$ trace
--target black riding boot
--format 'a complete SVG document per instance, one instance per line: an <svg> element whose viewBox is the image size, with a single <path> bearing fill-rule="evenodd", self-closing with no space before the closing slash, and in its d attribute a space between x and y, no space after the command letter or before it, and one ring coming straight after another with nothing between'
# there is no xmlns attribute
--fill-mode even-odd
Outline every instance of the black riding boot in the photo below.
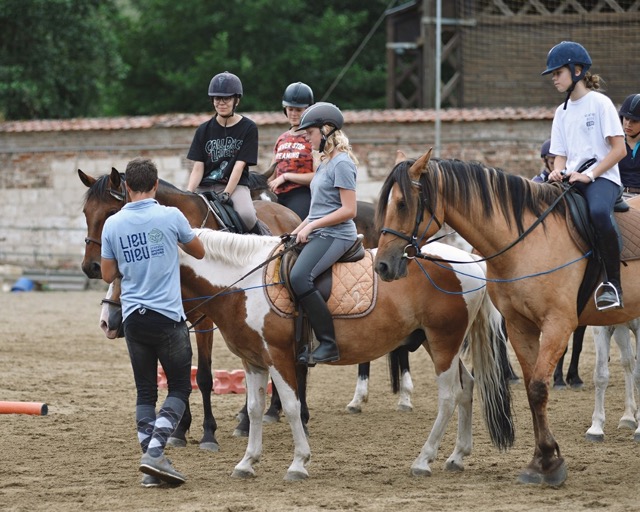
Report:
<svg viewBox="0 0 640 512"><path fill-rule="evenodd" d="M339 353L335 338L333 319L325 301L321 294L318 290L315 290L298 301L307 315L315 335L320 344L312 353L313 360L318 363L336 362L339 358Z"/></svg>
<svg viewBox="0 0 640 512"><path fill-rule="evenodd" d="M620 249L617 239L615 243L607 244L601 244L600 251L605 270L606 278L605 282L601 283L596 291L596 308L601 311L613 308L623 308L622 291L620 277Z"/></svg>

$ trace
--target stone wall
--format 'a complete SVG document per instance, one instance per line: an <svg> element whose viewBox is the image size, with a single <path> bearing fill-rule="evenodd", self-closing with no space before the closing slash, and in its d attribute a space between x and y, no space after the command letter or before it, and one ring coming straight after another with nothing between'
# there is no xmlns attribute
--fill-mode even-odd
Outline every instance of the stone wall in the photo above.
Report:
<svg viewBox="0 0 640 512"><path fill-rule="evenodd" d="M187 123L165 126L157 124L149 128L132 128L125 126L105 128L98 119L80 129L61 129L54 124L36 127L27 123L0 123L0 264L16 264L28 268L78 268L84 251L85 222L82 211L83 195L86 189L77 176L78 168L94 177L109 172L112 166L123 172L128 161L137 156L151 157L156 163L161 177L180 187L186 187L191 164L185 157L197 124ZM475 119L468 111L458 119L441 123L441 157L481 161L527 177L533 176L540 166L539 147L550 131L550 115L528 120L496 119ZM345 130L360 161L358 182L358 199L376 200L381 182L393 166L397 149L402 150L410 157L417 157L434 144L435 128L433 121L382 122L365 118L372 116L353 115ZM258 122L261 140L259 171L267 170L276 138L286 127L278 122Z"/></svg>

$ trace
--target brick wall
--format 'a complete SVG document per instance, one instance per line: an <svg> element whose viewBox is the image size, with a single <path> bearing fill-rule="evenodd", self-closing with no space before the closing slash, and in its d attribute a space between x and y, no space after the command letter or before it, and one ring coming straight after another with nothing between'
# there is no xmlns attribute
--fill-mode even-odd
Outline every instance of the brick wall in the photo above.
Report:
<svg viewBox="0 0 640 512"><path fill-rule="evenodd" d="M195 127L155 127L147 129L125 129L39 130L3 129L0 125L0 264L17 264L29 268L79 268L84 249L85 223L82 211L82 199L86 189L77 176L78 168L94 177L109 172L112 166L123 172L128 161L136 156L148 156L156 162L161 177L180 187L186 186L191 165L185 158ZM442 157L482 161L530 178L537 172L540 162L538 153L541 142L549 135L550 119L521 121L455 121L441 123ZM403 150L410 157L417 157L433 145L435 135L433 122L351 122L345 130L360 161L358 191L358 199L375 200L380 184L392 167L397 149ZM286 126L272 123L259 125L261 146L258 170L266 170L270 160L273 143Z"/></svg>

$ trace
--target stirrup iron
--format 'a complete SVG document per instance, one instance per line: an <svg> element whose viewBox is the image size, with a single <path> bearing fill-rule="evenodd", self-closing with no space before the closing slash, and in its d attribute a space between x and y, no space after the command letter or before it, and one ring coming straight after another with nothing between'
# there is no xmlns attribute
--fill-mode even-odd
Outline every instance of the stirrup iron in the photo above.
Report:
<svg viewBox="0 0 640 512"><path fill-rule="evenodd" d="M594 299L597 311L603 311L614 308L618 308L622 307L620 297L617 289L612 283L607 281L599 284L594 293ZM604 290L603 294L608 293L612 294L614 297L613 301L604 305L599 305L598 302L599 296L598 296L601 289L605 289Z"/></svg>

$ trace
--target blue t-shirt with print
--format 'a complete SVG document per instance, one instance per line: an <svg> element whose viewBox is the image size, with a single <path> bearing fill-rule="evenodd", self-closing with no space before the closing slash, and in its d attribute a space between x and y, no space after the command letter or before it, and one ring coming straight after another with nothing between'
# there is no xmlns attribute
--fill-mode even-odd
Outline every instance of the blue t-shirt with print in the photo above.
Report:
<svg viewBox="0 0 640 512"><path fill-rule="evenodd" d="M184 215L176 208L159 205L155 199L145 199L126 204L119 212L107 219L103 229L101 254L103 258L116 260L122 277L121 296L123 319L137 309L143 307L156 311L176 321L185 319L180 290L180 278L177 242L188 243L196 236Z"/></svg>

